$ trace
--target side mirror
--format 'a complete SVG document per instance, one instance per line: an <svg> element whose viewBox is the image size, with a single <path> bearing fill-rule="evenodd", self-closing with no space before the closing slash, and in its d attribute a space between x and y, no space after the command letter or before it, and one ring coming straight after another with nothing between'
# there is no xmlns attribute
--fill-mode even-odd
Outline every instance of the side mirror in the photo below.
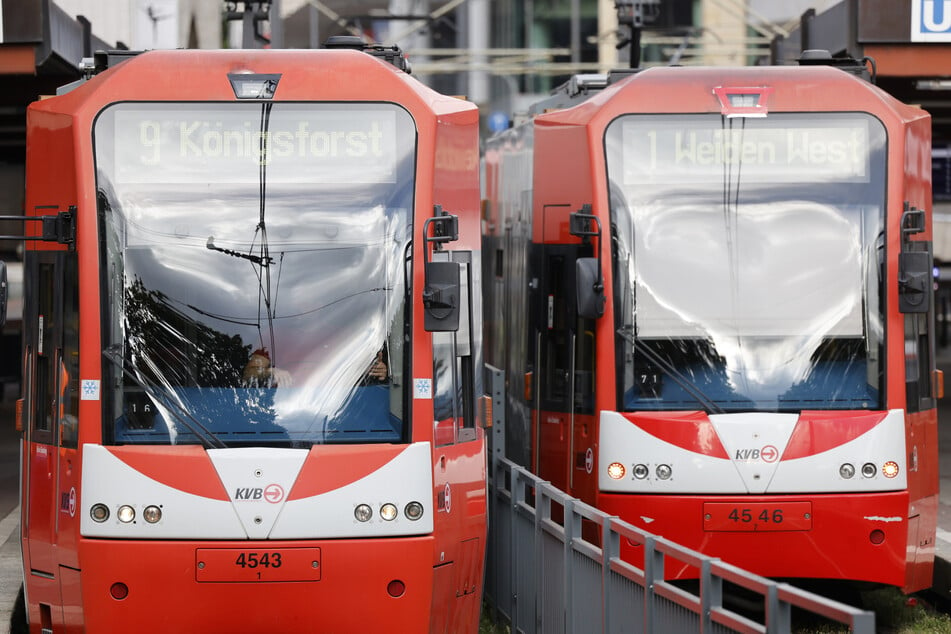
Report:
<svg viewBox="0 0 951 634"><path fill-rule="evenodd" d="M577 258L576 263L576 305L579 316L590 319L597 319L603 315L605 300L600 256L601 224L597 216L592 213L592 208L590 204L584 204L581 209L570 214L569 229L571 235L582 237L582 243L589 243L593 237L599 242L595 245L596 258Z"/></svg>
<svg viewBox="0 0 951 634"><path fill-rule="evenodd" d="M460 266L457 262L443 261L425 262L425 287L423 291L423 304L425 309L424 326L426 331L433 332L456 332L459 327L460 301Z"/></svg>
<svg viewBox="0 0 951 634"><path fill-rule="evenodd" d="M425 311L424 324L425 330L431 332L457 332L459 327L461 281L459 264L445 259L430 261L427 256L424 270L425 278L422 298ZM430 244L436 252L446 243L458 240L458 216L444 212L440 205L434 205L434 216L426 220L423 227L423 235L427 252Z"/></svg>
<svg viewBox="0 0 951 634"><path fill-rule="evenodd" d="M576 260L576 294L577 312L582 318L595 319L600 318L604 312L605 298L600 273L600 264L597 258L580 258Z"/></svg>
<svg viewBox="0 0 951 634"><path fill-rule="evenodd" d="M934 279L934 265L929 242L912 242L909 237L925 231L926 217L924 210L912 207L906 200L900 222L902 243L899 255L899 310L903 313L926 313L930 310Z"/></svg>
<svg viewBox="0 0 951 634"><path fill-rule="evenodd" d="M7 271L5 262L0 261L0 327L4 326L6 321L8 297L8 290Z"/></svg>
<svg viewBox="0 0 951 634"><path fill-rule="evenodd" d="M930 308L930 298L932 294L933 276L933 261L929 252L904 252L899 254L899 310L903 313L927 313Z"/></svg>

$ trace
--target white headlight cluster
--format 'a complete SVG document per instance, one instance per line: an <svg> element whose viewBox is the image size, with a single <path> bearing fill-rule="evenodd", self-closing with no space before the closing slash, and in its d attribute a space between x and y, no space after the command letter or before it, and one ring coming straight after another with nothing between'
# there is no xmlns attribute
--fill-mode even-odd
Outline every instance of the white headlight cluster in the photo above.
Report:
<svg viewBox="0 0 951 634"><path fill-rule="evenodd" d="M115 515L119 522L126 524L135 522L137 514L136 509L133 505L123 504L116 509ZM93 520L98 523L106 522L112 515L110 508L106 504L100 503L96 503L90 509L90 515ZM163 515L161 506L157 505L148 505L142 511L142 517L147 523L154 524L160 521Z"/></svg>
<svg viewBox="0 0 951 634"><path fill-rule="evenodd" d="M403 515L411 521L417 521L424 515L424 508L422 504L416 501L411 501L404 506ZM399 515L399 511L396 504L388 502L380 505L378 512L379 516L385 521L389 522L395 520ZM357 521L362 522L368 522L373 518L374 514L373 508L369 504L363 503L356 506L354 510L354 516Z"/></svg>
<svg viewBox="0 0 951 634"><path fill-rule="evenodd" d="M867 479L876 477L880 473L887 478L895 478L899 473L900 469L897 461L886 461L880 467L874 463L870 462L862 464L860 472L862 477ZM839 473L840 477L847 480L853 478L856 474L856 467L850 463L843 463L839 469Z"/></svg>
<svg viewBox="0 0 951 634"><path fill-rule="evenodd" d="M640 463L632 465L631 472L634 479L639 480L645 480L650 474L650 469L647 464ZM673 475L672 467L667 464L658 464L655 468L655 478L658 480L669 480ZM624 467L619 463L612 463L608 468L608 474L611 478L616 479L623 477L624 471Z"/></svg>

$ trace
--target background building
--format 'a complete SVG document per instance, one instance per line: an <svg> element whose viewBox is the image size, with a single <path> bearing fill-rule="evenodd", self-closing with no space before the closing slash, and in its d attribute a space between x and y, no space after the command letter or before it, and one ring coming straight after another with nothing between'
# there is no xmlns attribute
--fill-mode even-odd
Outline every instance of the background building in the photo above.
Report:
<svg viewBox="0 0 951 634"><path fill-rule="evenodd" d="M399 45L410 57L416 75L439 90L465 95L481 105L511 99L514 94L544 93L574 73L604 71L613 66L630 64L631 27L619 19L619 7L614 0L279 0L270 2L195 0L130 0L106 3L95 0L47 0L72 16L85 16L100 39L136 50L155 48L215 48L248 46L240 14L250 7L272 18L258 26L265 38L253 45L283 48L316 48L334 34L359 34L372 41ZM787 34L808 7L822 9L831 0L790 0L781 4L768 0L620 0L621 10L643 27L639 60L644 65L672 63L689 64L746 65L768 58L771 39Z"/></svg>
<svg viewBox="0 0 951 634"><path fill-rule="evenodd" d="M794 62L804 48L825 48L834 54L876 58L878 84L905 102L921 104L934 119L934 168L937 258L951 262L951 62L951 0L604 0L186 0L5 0L0 6L0 143L0 215L23 214L26 107L31 102L80 77L79 62L97 50L112 48L235 48L239 47L316 48L334 34L358 34L371 41L398 45L408 56L415 76L443 93L464 95L479 105L485 121L500 126L575 73L603 72L618 66L672 64L747 65ZM19 373L18 314L14 304L1 346L0 380ZM0 256L11 265L14 285L18 258L13 241L0 242ZM0 221L0 234L22 234L19 221Z"/></svg>

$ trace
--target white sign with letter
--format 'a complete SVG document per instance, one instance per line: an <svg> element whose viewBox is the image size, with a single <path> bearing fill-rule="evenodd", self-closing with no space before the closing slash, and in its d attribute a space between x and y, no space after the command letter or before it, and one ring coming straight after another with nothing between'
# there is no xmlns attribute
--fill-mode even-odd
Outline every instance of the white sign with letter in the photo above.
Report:
<svg viewBox="0 0 951 634"><path fill-rule="evenodd" d="M911 42L951 42L951 0L912 0L911 33Z"/></svg>

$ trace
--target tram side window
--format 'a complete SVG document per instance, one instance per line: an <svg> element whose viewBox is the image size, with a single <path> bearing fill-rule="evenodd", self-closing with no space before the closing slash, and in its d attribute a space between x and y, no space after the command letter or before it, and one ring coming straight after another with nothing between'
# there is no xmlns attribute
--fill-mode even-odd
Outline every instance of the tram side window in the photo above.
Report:
<svg viewBox="0 0 951 634"><path fill-rule="evenodd" d="M36 262L36 273L35 320L32 330L30 346L35 352L34 373L35 389L32 404L31 431L36 442L55 444L60 440L65 447L76 448L78 443L79 377L79 332L78 328L79 310L78 269L76 253L59 252L39 255Z"/></svg>
<svg viewBox="0 0 951 634"><path fill-rule="evenodd" d="M53 334L55 330L55 284L54 265L50 262L40 262L38 272L36 338L36 387L35 414L33 418L33 431L38 442L52 442L51 433L53 429L52 424L54 412L50 381L52 358Z"/></svg>
<svg viewBox="0 0 951 634"><path fill-rule="evenodd" d="M595 358L594 320L578 317L576 327L578 334L575 344L574 393L574 408L577 413L588 414L594 413Z"/></svg>
<svg viewBox="0 0 951 634"><path fill-rule="evenodd" d="M79 379L79 285L77 259L75 252L66 255L64 276L63 333L63 348L59 363L58 374L60 442L63 447L78 448Z"/></svg>
<svg viewBox="0 0 951 634"><path fill-rule="evenodd" d="M565 270L565 257L560 254L547 258L545 274L548 284L544 317L546 330L545 343L545 355L543 359L543 371L542 398L558 410L565 409L569 386L569 358L570 354L569 337L569 312L567 304L567 293L564 285L566 281Z"/></svg>
<svg viewBox="0 0 951 634"><path fill-rule="evenodd" d="M566 248L548 247L548 254L545 260L544 334L543 340L544 354L542 361L542 392L543 406L556 411L574 411L578 413L594 413L594 320L578 317L575 302L574 264L578 257L590 257L590 247L571 246ZM555 249L559 249L560 253L550 253Z"/></svg>
<svg viewBox="0 0 951 634"><path fill-rule="evenodd" d="M931 333L928 326L930 314L905 314L905 355L907 411L916 412L934 407L932 388L932 357Z"/></svg>
<svg viewBox="0 0 951 634"><path fill-rule="evenodd" d="M455 356L455 338L453 333L433 333L433 352L434 358L433 377L433 399L435 434L435 445L448 445L454 442L457 426L457 418L459 414L455 387L459 380L454 362Z"/></svg>

